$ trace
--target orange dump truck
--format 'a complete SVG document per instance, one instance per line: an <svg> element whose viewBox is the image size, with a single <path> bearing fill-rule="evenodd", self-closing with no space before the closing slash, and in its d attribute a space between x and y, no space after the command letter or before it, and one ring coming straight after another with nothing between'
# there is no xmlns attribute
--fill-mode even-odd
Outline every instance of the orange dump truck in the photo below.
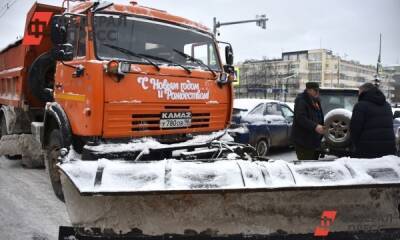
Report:
<svg viewBox="0 0 400 240"><path fill-rule="evenodd" d="M13 147L20 145L21 152L4 150L1 154L13 155L21 154L26 164L35 159L40 166L42 150L54 191L57 197L65 202L72 227L60 228L59 239L134 239L312 239L329 235L328 239L398 239L400 232L400 157L388 156L378 159L340 159L332 161L268 161L256 155L253 148L231 142L224 131L230 122L232 102L233 52L229 44L217 42L214 37L204 26L159 10L143 7L134 2L129 5L87 1L65 8L34 4L27 17L24 39L2 50L0 56L1 151L4 146ZM225 65L221 59L218 44L224 44ZM26 152L38 154L33 158L27 157Z"/></svg>
<svg viewBox="0 0 400 240"><path fill-rule="evenodd" d="M56 166L61 149L73 145L76 152L82 153L85 144L90 143L91 146L109 141L116 142L123 142L133 138L147 137L151 136L163 143L172 143L185 141L200 133L208 133L225 129L230 121L232 100L232 86L230 81L232 73L232 50L229 44L224 48L228 64L224 66L221 61L218 44L206 27L186 19L169 14L164 11L143 7L133 2L129 5L121 5L106 3L82 2L68 9L35 3L27 15L24 39L16 42L0 52L0 73L1 135L32 134L41 140L47 165L54 189L58 197L62 198L59 176ZM164 157L169 157L170 153L164 149L162 153ZM159 153L155 153L150 158L160 158ZM137 154L128 153L130 158L136 158ZM87 153L88 158L94 157L92 153ZM42 25L37 29L36 22Z"/></svg>

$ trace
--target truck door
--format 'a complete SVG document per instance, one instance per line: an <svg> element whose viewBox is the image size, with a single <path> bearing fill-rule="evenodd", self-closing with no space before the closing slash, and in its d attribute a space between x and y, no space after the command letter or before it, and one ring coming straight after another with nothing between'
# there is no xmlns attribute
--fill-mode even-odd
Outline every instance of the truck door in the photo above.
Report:
<svg viewBox="0 0 400 240"><path fill-rule="evenodd" d="M73 132L82 134L89 126L87 117L85 117L84 111L87 106L88 100L88 89L92 86L87 76L86 55L87 50L86 47L87 36L86 31L86 17L74 16L72 17L66 17L63 20L67 30L67 43L72 45L73 58L71 61L57 62L57 68L54 89L54 95L55 99L63 108L67 115L72 128ZM80 73L79 69L83 69Z"/></svg>

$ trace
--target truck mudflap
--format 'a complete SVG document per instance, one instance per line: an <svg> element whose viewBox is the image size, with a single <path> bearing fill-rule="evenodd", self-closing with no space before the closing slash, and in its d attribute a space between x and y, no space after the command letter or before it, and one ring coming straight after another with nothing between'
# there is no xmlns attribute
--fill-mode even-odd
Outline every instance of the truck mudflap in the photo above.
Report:
<svg viewBox="0 0 400 240"><path fill-rule="evenodd" d="M368 233L398 234L400 227L400 158L392 155L377 159L356 159L344 158L331 161L309 161L287 162L279 160L266 162L237 160L199 161L189 161L167 160L142 162L112 161L104 159L93 161L69 160L59 165L62 173L61 177L67 210L73 227L77 229L96 229L115 236L137 234L145 236L177 235L222 237L231 236L274 236L278 234L286 236L305 236L297 239L310 239L306 236L334 236L336 234L353 234ZM91 236L90 232L79 232L85 236Z"/></svg>

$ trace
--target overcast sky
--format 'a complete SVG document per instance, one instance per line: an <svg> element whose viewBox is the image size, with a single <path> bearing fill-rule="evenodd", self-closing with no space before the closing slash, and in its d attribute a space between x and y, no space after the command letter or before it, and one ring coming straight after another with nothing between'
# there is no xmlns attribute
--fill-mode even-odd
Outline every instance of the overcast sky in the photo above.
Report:
<svg viewBox="0 0 400 240"><path fill-rule="evenodd" d="M242 61L247 59L276 58L280 57L282 51L292 51L321 48L327 48L347 59L356 60L366 64L376 64L379 44L379 33L383 33L382 60L384 65L400 64L400 0L261 0L251 0L245 1L231 0L138 0L139 4L168 11L168 12L194 20L212 28L212 20L215 15L220 22L253 19L258 14L266 14L269 19L266 30L257 27L255 23L222 27L218 39L231 42L235 51L235 62ZM23 35L26 13L35 0L16 0L15 4L0 19L0 49L16 39L18 35ZM39 0L39 2L60 5L62 0ZM0 0L0 10L6 2L10 2L14 0ZM128 3L130 0L115 0L113 2Z"/></svg>

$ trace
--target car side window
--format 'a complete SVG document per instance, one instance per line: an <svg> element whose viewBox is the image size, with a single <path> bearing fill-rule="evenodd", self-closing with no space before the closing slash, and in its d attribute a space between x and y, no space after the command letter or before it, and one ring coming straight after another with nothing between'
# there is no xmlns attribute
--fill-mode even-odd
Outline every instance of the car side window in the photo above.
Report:
<svg viewBox="0 0 400 240"><path fill-rule="evenodd" d="M289 120L293 120L294 115L293 111L289 108L283 105L281 107L282 113L285 118L285 119Z"/></svg>
<svg viewBox="0 0 400 240"><path fill-rule="evenodd" d="M264 111L264 109L265 107L263 103L262 103L258 105L248 114L251 115L262 115Z"/></svg>
<svg viewBox="0 0 400 240"><path fill-rule="evenodd" d="M266 104L266 107L264 115L278 115L282 116L282 114L278 107L278 104L274 103L270 103Z"/></svg>

